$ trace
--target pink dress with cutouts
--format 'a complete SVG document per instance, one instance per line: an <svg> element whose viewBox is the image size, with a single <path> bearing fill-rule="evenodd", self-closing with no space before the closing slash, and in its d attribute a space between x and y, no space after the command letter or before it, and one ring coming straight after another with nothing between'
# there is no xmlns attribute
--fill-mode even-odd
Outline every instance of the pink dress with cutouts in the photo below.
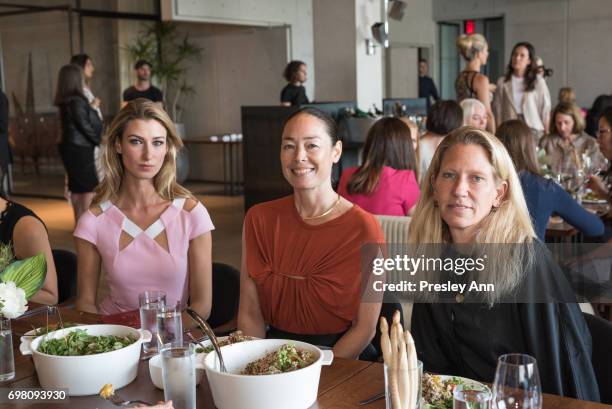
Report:
<svg viewBox="0 0 612 409"><path fill-rule="evenodd" d="M99 312L106 315L139 309L138 294L146 290L161 290L166 292L168 302L180 300L185 306L189 292L189 270L188 257L189 241L214 229L211 219L205 207L199 202L190 212L183 209L185 197L174 200L155 222L144 231L129 219L114 205L109 201L101 204L102 213L97 216L89 211L81 216L73 235L95 245L101 257L110 291L109 295L99 304ZM154 238L165 231L167 240L168 250L161 246ZM123 231L133 238L124 248L120 249L120 238Z"/></svg>

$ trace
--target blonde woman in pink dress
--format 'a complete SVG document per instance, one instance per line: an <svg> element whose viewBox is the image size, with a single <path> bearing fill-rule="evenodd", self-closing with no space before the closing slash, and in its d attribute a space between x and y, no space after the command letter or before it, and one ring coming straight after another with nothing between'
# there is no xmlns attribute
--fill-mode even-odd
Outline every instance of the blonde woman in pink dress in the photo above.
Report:
<svg viewBox="0 0 612 409"><path fill-rule="evenodd" d="M161 290L166 292L168 300L180 301L185 306L188 300L191 307L205 318L210 314L212 298L211 231L214 227L206 209L189 191L176 183L175 153L183 146L172 122L164 110L150 101L138 99L128 103L119 113L109 128L102 151L102 160L105 176L98 187L91 207L79 220L75 233L78 258L78 283L77 308L82 311L104 314L121 313L139 308L138 294L146 290ZM110 293L97 304L101 266L103 265Z"/></svg>

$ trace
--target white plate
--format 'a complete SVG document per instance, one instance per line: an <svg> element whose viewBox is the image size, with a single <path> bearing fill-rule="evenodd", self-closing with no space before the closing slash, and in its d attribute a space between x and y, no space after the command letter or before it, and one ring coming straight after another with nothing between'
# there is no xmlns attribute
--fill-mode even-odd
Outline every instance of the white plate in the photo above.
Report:
<svg viewBox="0 0 612 409"><path fill-rule="evenodd" d="M587 204L605 204L608 202L604 199L582 199L582 203Z"/></svg>
<svg viewBox="0 0 612 409"><path fill-rule="evenodd" d="M486 390L490 391L490 388L484 384L480 382L467 378L457 376L443 375L436 375L439 376L442 382L449 381L447 380L455 379L460 380L463 384L468 386L474 389L479 389ZM422 406L426 409L429 407L427 406ZM422 405L426 404L422 401ZM434 374L429 374L432 375Z"/></svg>
<svg viewBox="0 0 612 409"><path fill-rule="evenodd" d="M442 381L445 381L450 380L453 378L460 380L462 383L471 387L480 388L487 390L489 390L489 387L482 383L471 379L457 376L441 375L439 375Z"/></svg>

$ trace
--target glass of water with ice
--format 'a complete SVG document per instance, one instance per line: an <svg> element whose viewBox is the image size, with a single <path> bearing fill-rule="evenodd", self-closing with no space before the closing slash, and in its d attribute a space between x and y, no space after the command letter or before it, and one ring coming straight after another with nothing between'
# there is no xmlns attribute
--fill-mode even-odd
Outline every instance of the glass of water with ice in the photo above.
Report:
<svg viewBox="0 0 612 409"><path fill-rule="evenodd" d="M164 344L171 343L183 343L182 319L181 317L182 305L180 301L176 302L167 302L166 305L160 307L157 312L157 332L159 335L161 340Z"/></svg>
<svg viewBox="0 0 612 409"><path fill-rule="evenodd" d="M0 382L10 380L15 377L15 370L13 353L11 323L10 319L0 316Z"/></svg>
<svg viewBox="0 0 612 409"><path fill-rule="evenodd" d="M139 294L140 315L141 329L150 331L152 335L151 341L147 343L143 343L143 352L146 354L158 351L157 331L157 314L159 309L166 304L166 292L155 290L153 291L145 291Z"/></svg>
<svg viewBox="0 0 612 409"><path fill-rule="evenodd" d="M165 401L172 400L174 409L196 409L196 390L195 345L181 342L165 344L161 349L162 367L162 372L164 391L164 397Z"/></svg>

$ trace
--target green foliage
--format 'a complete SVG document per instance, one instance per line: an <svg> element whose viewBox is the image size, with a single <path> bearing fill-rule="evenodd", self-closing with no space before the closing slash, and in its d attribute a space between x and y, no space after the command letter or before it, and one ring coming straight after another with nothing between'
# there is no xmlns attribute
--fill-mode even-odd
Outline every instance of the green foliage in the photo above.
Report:
<svg viewBox="0 0 612 409"><path fill-rule="evenodd" d="M14 259L14 255L12 247L10 244L1 244L0 242L0 271L4 271L4 270Z"/></svg>
<svg viewBox="0 0 612 409"><path fill-rule="evenodd" d="M0 273L0 281L4 282L13 281L17 287L22 288L25 292L26 299L30 299L43 285L46 277L47 269L46 259L43 253L36 255L23 260L18 260L13 262Z"/></svg>
<svg viewBox="0 0 612 409"><path fill-rule="evenodd" d="M123 348L137 341L132 335L122 336L113 336L109 335L93 336L87 334L86 330L80 329L76 329L64 337L59 339L47 339L42 341L38 347L38 351L46 354L64 356L77 356L97 354L112 351Z"/></svg>
<svg viewBox="0 0 612 409"><path fill-rule="evenodd" d="M175 122L180 122L182 108L179 104L181 98L195 93L193 87L186 83L185 78L189 69L188 64L201 58L203 49L191 42L187 34L180 36L175 23L159 22L144 24L144 28L140 33L135 42L125 48L133 62L139 59L145 59L153 64L152 71L153 76L161 86L164 96L167 111Z"/></svg>

